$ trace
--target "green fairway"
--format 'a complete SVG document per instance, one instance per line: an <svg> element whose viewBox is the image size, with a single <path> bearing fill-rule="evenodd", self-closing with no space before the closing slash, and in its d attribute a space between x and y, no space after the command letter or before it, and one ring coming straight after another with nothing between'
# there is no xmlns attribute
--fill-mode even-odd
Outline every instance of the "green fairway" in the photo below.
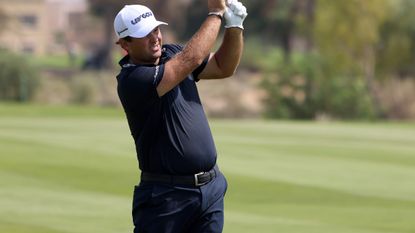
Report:
<svg viewBox="0 0 415 233"><path fill-rule="evenodd" d="M333 123L245 120L210 120L219 155L219 166L228 179L229 186L226 198L226 214L225 233L272 233L276 232L295 233L415 233L415 124L407 123ZM58 107L24 106L0 104L0 233L123 233L132 232L132 223L130 215L133 186L137 183L139 174L133 144L122 109L104 109L84 107Z"/></svg>

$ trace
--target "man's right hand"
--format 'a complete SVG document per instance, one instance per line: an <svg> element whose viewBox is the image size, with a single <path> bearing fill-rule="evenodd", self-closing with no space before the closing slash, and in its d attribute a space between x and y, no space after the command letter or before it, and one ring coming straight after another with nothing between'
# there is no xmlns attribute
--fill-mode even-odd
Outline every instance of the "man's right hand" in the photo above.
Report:
<svg viewBox="0 0 415 233"><path fill-rule="evenodd" d="M225 28L229 28L236 27L242 29L244 29L243 24L243 22L248 14L247 13L246 7L240 2L237 1L239 0L227 0L227 8L224 15L225 21Z"/></svg>
<svg viewBox="0 0 415 233"><path fill-rule="evenodd" d="M208 0L208 9L209 13L212 12L221 13L223 15L224 11L225 13L226 5L225 0Z"/></svg>

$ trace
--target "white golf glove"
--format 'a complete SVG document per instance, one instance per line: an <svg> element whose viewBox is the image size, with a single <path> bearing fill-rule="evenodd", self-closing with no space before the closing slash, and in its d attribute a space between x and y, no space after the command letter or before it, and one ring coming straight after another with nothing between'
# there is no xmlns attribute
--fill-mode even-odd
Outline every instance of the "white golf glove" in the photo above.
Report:
<svg viewBox="0 0 415 233"><path fill-rule="evenodd" d="M227 6L224 14L225 22L225 28L228 28L237 27L244 30L243 23L244 20L248 14L246 8L242 3L237 0L227 0Z"/></svg>

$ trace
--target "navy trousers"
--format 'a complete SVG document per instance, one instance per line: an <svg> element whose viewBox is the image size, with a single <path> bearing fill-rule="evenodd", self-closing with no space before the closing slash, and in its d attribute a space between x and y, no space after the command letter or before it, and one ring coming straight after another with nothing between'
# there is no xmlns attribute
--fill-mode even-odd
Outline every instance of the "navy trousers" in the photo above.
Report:
<svg viewBox="0 0 415 233"><path fill-rule="evenodd" d="M205 185L198 187L191 187L183 185L170 185L146 182L140 182L140 185L135 186L134 193L132 215L135 228L133 233L221 233L223 229L224 219L224 198L227 187L227 182L222 173L218 172L216 178Z"/></svg>

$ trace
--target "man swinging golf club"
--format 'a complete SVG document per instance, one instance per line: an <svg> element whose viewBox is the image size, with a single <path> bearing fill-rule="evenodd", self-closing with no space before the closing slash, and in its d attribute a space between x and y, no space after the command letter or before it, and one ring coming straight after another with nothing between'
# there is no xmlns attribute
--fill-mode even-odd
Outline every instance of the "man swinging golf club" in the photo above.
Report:
<svg viewBox="0 0 415 233"><path fill-rule="evenodd" d="M168 24L157 20L150 9L142 5L126 5L117 15L114 21L114 29L119 39L117 42L128 54L120 60L121 70L117 77L118 85L118 94L126 115L135 144L141 175L140 183L135 186L132 211L135 233L177 233L222 232L224 220L224 197L228 183L216 164L217 153L211 132L197 91L196 82L206 79L222 79L233 75L239 63L243 48L243 21L247 15L246 8L236 0L229 0L226 5L224 0L208 0L208 15L200 27L184 47L174 44L163 45L160 26ZM226 27L220 48L212 54L211 51L219 34L223 19Z"/></svg>

